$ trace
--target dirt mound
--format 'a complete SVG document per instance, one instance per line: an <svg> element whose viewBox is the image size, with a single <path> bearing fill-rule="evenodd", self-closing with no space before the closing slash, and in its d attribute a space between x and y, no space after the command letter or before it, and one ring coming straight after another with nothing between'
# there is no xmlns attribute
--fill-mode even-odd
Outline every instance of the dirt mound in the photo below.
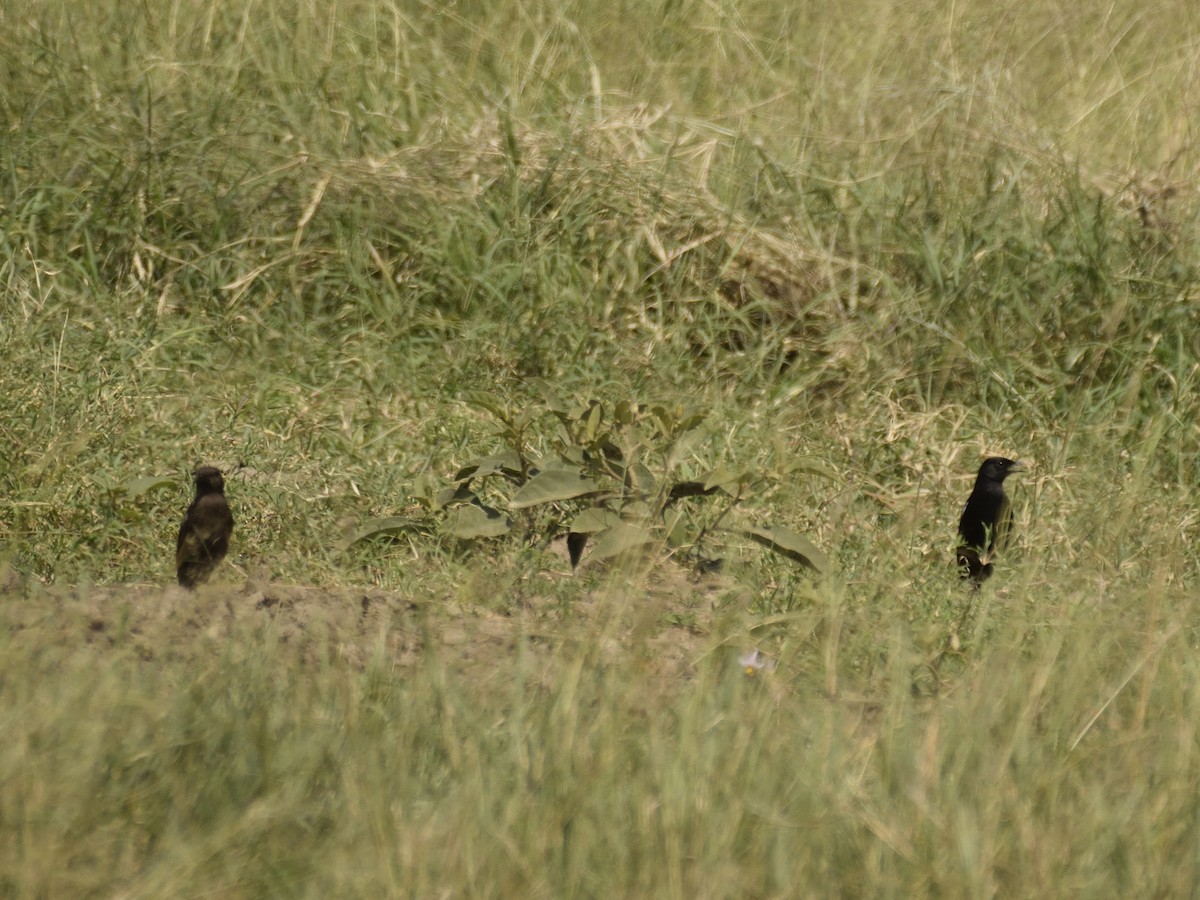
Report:
<svg viewBox="0 0 1200 900"><path fill-rule="evenodd" d="M241 585L215 583L190 591L174 586L142 584L47 586L26 579L0 579L0 621L9 631L70 652L80 649L108 652L130 652L149 664L230 653L246 654L270 645L303 667L338 663L361 669L374 661L394 670L416 666L430 652L445 656L460 676L485 681L503 679L517 653L548 661L562 647L587 649L599 664L635 665L650 679L687 677L699 658L713 649L713 623L725 585L713 578L699 584L658 572L652 585L641 582L584 592L572 602L532 599L510 613L441 599L417 598L373 587L324 587L251 582Z"/></svg>

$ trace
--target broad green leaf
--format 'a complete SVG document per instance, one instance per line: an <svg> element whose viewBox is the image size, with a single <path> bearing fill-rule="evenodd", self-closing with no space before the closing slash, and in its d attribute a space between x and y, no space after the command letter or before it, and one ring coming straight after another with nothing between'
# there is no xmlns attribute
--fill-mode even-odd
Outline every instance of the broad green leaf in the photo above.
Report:
<svg viewBox="0 0 1200 900"><path fill-rule="evenodd" d="M423 525L420 520L404 517L385 517L371 520L365 523L335 545L338 550L344 551L361 541L384 537L392 538L406 531L423 531Z"/></svg>
<svg viewBox="0 0 1200 900"><path fill-rule="evenodd" d="M171 488L175 487L175 480L164 476L148 476L132 480L122 485L121 490L129 500L135 499L153 490Z"/></svg>
<svg viewBox="0 0 1200 900"><path fill-rule="evenodd" d="M478 538L502 536L511 529L511 521L494 509L487 509L478 505L472 504L454 508L447 516L443 527L444 531L457 538L466 540Z"/></svg>
<svg viewBox="0 0 1200 900"><path fill-rule="evenodd" d="M627 460L635 460L639 458L642 452L651 447L651 441L645 430L634 424L623 429L621 433L616 436L619 442L623 458Z"/></svg>
<svg viewBox="0 0 1200 900"><path fill-rule="evenodd" d="M787 528L777 526L768 528L752 528L744 529L743 533L753 541L801 564L820 572L827 568L827 559L811 540Z"/></svg>
<svg viewBox="0 0 1200 900"><path fill-rule="evenodd" d="M434 498L433 505L433 510L440 510L452 503L470 501L476 498L476 493L470 489L468 482L449 486L437 492Z"/></svg>
<svg viewBox="0 0 1200 900"><path fill-rule="evenodd" d="M669 405L663 404L656 404L649 409L650 418L656 423L660 436L673 439L697 427L706 418L706 414L693 408L686 408L678 404Z"/></svg>
<svg viewBox="0 0 1200 900"><path fill-rule="evenodd" d="M414 481L414 493L418 496L432 501L441 489L441 480L431 472L427 470L419 474Z"/></svg>
<svg viewBox="0 0 1200 900"><path fill-rule="evenodd" d="M667 436L676 433L676 429L682 410L677 407L668 407L663 404L653 404L647 411L649 420L654 424L660 436Z"/></svg>
<svg viewBox="0 0 1200 900"><path fill-rule="evenodd" d="M645 494L653 493L657 488L657 481L649 468L639 461L636 461L626 468L626 476L627 486L638 492Z"/></svg>
<svg viewBox="0 0 1200 900"><path fill-rule="evenodd" d="M673 547L678 547L690 543L694 536L689 533L688 524L684 510L674 510L665 514L663 520L667 543Z"/></svg>
<svg viewBox="0 0 1200 900"><path fill-rule="evenodd" d="M471 478L479 478L498 473L514 476L519 476L521 469L520 459L515 452L510 452L476 459L461 467L455 475L453 480L462 481Z"/></svg>
<svg viewBox="0 0 1200 900"><path fill-rule="evenodd" d="M697 428L704 422L707 417L706 413L699 411L693 411L686 414L678 426L678 433L687 432Z"/></svg>
<svg viewBox="0 0 1200 900"><path fill-rule="evenodd" d="M571 533L594 534L612 526L620 521L620 517L616 513L606 509L597 507L582 511L572 522L569 529Z"/></svg>
<svg viewBox="0 0 1200 900"><path fill-rule="evenodd" d="M635 520L647 520L658 513L658 509L652 509L650 504L643 500L634 499L622 504L621 511L625 518Z"/></svg>
<svg viewBox="0 0 1200 900"><path fill-rule="evenodd" d="M514 427L518 432L522 431L541 414L541 410L537 406L530 405L523 408L516 417L514 423Z"/></svg>
<svg viewBox="0 0 1200 900"><path fill-rule="evenodd" d="M584 435L589 444L595 441L603 421L603 406L598 402L593 402L588 411L583 418L584 428Z"/></svg>
<svg viewBox="0 0 1200 900"><path fill-rule="evenodd" d="M611 527L599 535L588 559L606 559L636 547L644 545L655 540L652 534L644 527L623 521L618 521Z"/></svg>
<svg viewBox="0 0 1200 900"><path fill-rule="evenodd" d="M568 407L559 393L557 388L545 379L531 379L527 384L539 395L542 405L546 410L556 414L568 412Z"/></svg>
<svg viewBox="0 0 1200 900"><path fill-rule="evenodd" d="M721 488L732 495L737 493L736 487L748 480L748 473L732 471L722 463L702 477L706 491L713 488Z"/></svg>
<svg viewBox="0 0 1200 900"><path fill-rule="evenodd" d="M606 460L613 463L619 462L625 459L625 454L621 447L606 437L597 448Z"/></svg>
<svg viewBox="0 0 1200 900"><path fill-rule="evenodd" d="M577 567L585 547L591 535L605 530L621 522L620 518L615 512L599 507L595 507L580 513L571 524L567 538L568 553L573 569Z"/></svg>
<svg viewBox="0 0 1200 900"><path fill-rule="evenodd" d="M564 469L551 469L538 474L518 490L509 503L510 508L519 509L542 504L577 498L598 492L600 488L589 479L583 478L575 471Z"/></svg>
<svg viewBox="0 0 1200 900"><path fill-rule="evenodd" d="M786 468L788 473L801 473L819 476L841 484L845 484L845 479L825 462L814 458L801 458L792 461Z"/></svg>

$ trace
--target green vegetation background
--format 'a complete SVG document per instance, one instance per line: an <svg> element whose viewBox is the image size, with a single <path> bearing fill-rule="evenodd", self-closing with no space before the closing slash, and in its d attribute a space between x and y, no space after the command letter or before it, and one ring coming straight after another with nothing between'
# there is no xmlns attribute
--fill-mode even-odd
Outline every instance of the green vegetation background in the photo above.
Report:
<svg viewBox="0 0 1200 900"><path fill-rule="evenodd" d="M603 4L568 2L14 2L0 6L0 593L0 717L0 893L15 896L1188 896L1200 876L1200 776L1197 560L1197 121L1200 9L1190 2L1130 3L720 0ZM536 412L548 385L563 398L701 410L708 430L681 465L693 476L723 463L762 473L766 485L736 510L745 525L768 520L810 536L831 560L821 576L733 543L719 577L659 557L571 569L541 520L529 534L464 547L436 530L345 546L364 521L429 514L422 497L466 460L504 448L491 418L463 399L478 391ZM1013 485L1020 543L971 607L949 563L956 513L982 455L998 451L1033 464ZM187 473L199 461L223 466L238 525L222 585L188 596L170 587L174 531L189 497ZM736 657L758 645L776 665L747 677Z"/></svg>

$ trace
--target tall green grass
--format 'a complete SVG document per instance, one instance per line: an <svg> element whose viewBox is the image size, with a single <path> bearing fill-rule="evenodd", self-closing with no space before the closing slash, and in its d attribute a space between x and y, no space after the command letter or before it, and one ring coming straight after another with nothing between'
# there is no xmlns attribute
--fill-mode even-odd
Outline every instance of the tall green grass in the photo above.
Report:
<svg viewBox="0 0 1200 900"><path fill-rule="evenodd" d="M1187 894L1195 874L1196 739L1190 605L1166 609L1159 583L1103 600L1083 593L1012 606L937 697L915 695L909 688L922 655L899 615L828 589L815 595L813 609L775 621L783 637L776 670L748 679L734 661L737 646L705 641L680 670L665 649L619 627L621 605L646 602L615 592L587 632L567 619L488 642L482 619L466 622L467 644L425 643L417 661L398 666L381 648L360 671L327 653L304 665L269 618L226 626L211 602L192 613L211 622L171 664L138 658L128 637L102 649L63 646L62 618L5 635L6 693L3 869L7 893L58 896L99 891L135 896L194 895L564 894L747 895L1140 893ZM441 628L432 609L390 619L391 629ZM1148 614L1133 622L1124 610L1136 603Z"/></svg>
<svg viewBox="0 0 1200 900"><path fill-rule="evenodd" d="M1002 896L1188 894L1195 879L1197 376L1195 145L1197 14L1186 2L1081 10L1067 4L689 2L617 7L566 2L261 4L10 3L0 13L0 391L0 608L3 619L0 892L22 895ZM423 516L424 486L503 443L465 393L485 390L516 406L540 404L547 384L566 397L696 405L712 429L686 462L698 474L718 463L766 471L802 458L807 472L746 499L736 515L807 533L833 560L820 578L735 544L716 579L655 559L571 570L548 533L466 548L430 529L344 549L343 538L377 516ZM1020 542L978 598L960 591L949 561L957 509L985 452L1034 463L1015 485ZM163 589L191 466L203 460L225 468L238 529L222 583L194 597ZM736 656L759 645L778 666L747 678Z"/></svg>

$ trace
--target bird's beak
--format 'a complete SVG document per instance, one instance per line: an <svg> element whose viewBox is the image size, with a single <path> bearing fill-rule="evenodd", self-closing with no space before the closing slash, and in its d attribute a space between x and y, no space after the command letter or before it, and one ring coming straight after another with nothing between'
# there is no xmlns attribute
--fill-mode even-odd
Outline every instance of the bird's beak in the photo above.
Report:
<svg viewBox="0 0 1200 900"><path fill-rule="evenodd" d="M1029 466L1022 462L1018 461L1014 461L1008 470L1011 472L1027 471L1029 468Z"/></svg>

